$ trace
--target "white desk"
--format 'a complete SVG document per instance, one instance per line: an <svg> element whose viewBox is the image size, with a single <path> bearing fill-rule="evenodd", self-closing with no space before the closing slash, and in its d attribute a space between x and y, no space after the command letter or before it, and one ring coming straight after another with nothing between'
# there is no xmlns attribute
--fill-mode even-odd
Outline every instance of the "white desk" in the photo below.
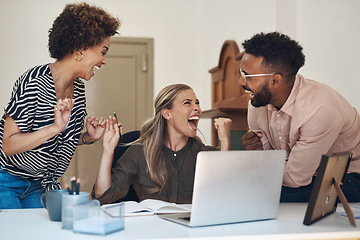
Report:
<svg viewBox="0 0 360 240"><path fill-rule="evenodd" d="M0 237L2 240L33 239L48 239L52 240L63 239L69 240L74 239L139 239L166 239L175 238L179 239L190 238L228 239L338 239L351 239L360 238L360 219L356 219L357 229L350 225L348 219L337 214L333 214L317 222L310 226L303 225L303 220L307 205L300 203L281 203L277 219L264 221L233 224L196 228L190 228L167 221L155 216L129 217L125 218L125 229L105 236L74 233L69 230L62 230L61 226L61 222L50 222L46 209L3 210L0 214Z"/></svg>

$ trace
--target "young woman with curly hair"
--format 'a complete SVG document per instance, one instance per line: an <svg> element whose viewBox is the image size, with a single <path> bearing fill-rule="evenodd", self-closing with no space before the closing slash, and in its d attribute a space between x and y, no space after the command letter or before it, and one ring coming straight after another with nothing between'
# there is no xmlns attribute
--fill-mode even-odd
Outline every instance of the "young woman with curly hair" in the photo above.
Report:
<svg viewBox="0 0 360 240"><path fill-rule="evenodd" d="M140 201L149 198L178 203L191 203L197 152L207 150L216 150L216 148L204 145L196 135L198 123L201 115L201 109L197 98L194 92L189 86L182 84L174 84L163 88L155 99L155 115L144 124L141 131L141 135L137 143L132 145L117 162L116 168L111 169L113 154L119 139L119 128L114 118L110 116L106 123L106 128L103 139L103 153L92 197L99 199L102 204L113 202L126 196L130 185L133 186ZM230 150L230 134L231 120L226 118L216 118L214 124L217 130L222 150Z"/></svg>
<svg viewBox="0 0 360 240"><path fill-rule="evenodd" d="M49 51L52 58L57 60L53 63L36 66L26 71L15 83L11 97L0 122L0 208L33 208L42 207L39 196L46 190L62 188L57 180L66 170L77 146L91 143L98 140L104 132L104 119L91 116L86 121L86 132L82 133L86 111L85 89L83 80L87 81L91 79L94 74L93 68L99 68L106 63L105 57L110 47L110 37L116 34L120 24L119 20L113 17L100 8L84 3L68 4L54 22L52 27L49 31Z"/></svg>

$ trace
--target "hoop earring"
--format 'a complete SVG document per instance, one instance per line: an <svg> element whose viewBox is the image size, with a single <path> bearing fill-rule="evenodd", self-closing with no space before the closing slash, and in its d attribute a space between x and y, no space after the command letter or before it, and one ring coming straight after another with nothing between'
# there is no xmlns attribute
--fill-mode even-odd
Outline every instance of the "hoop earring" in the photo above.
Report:
<svg viewBox="0 0 360 240"><path fill-rule="evenodd" d="M78 53L75 54L75 59L77 62L81 62L83 58L83 54L78 52ZM82 56L80 57L82 58L78 59L78 55Z"/></svg>

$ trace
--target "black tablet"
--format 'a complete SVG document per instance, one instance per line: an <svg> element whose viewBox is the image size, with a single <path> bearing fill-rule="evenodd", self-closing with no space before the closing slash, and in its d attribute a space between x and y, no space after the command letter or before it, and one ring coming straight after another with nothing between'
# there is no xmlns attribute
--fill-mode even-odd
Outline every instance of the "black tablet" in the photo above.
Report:
<svg viewBox="0 0 360 240"><path fill-rule="evenodd" d="M317 170L316 177L303 222L305 225L309 225L320 219L324 218L326 216L335 212L338 201L338 195L334 183L335 180L341 187L344 180L350 161L351 157L351 153L339 153L331 156L323 155L318 169Z"/></svg>

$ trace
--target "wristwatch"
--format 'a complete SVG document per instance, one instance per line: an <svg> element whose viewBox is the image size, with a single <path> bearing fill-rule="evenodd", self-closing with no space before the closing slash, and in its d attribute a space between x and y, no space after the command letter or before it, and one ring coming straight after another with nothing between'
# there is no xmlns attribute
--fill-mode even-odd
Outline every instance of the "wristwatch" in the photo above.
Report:
<svg viewBox="0 0 360 240"><path fill-rule="evenodd" d="M86 131L82 136L82 138L81 139L84 144L87 145L93 144L95 142L87 142L85 139L85 134L89 133Z"/></svg>

